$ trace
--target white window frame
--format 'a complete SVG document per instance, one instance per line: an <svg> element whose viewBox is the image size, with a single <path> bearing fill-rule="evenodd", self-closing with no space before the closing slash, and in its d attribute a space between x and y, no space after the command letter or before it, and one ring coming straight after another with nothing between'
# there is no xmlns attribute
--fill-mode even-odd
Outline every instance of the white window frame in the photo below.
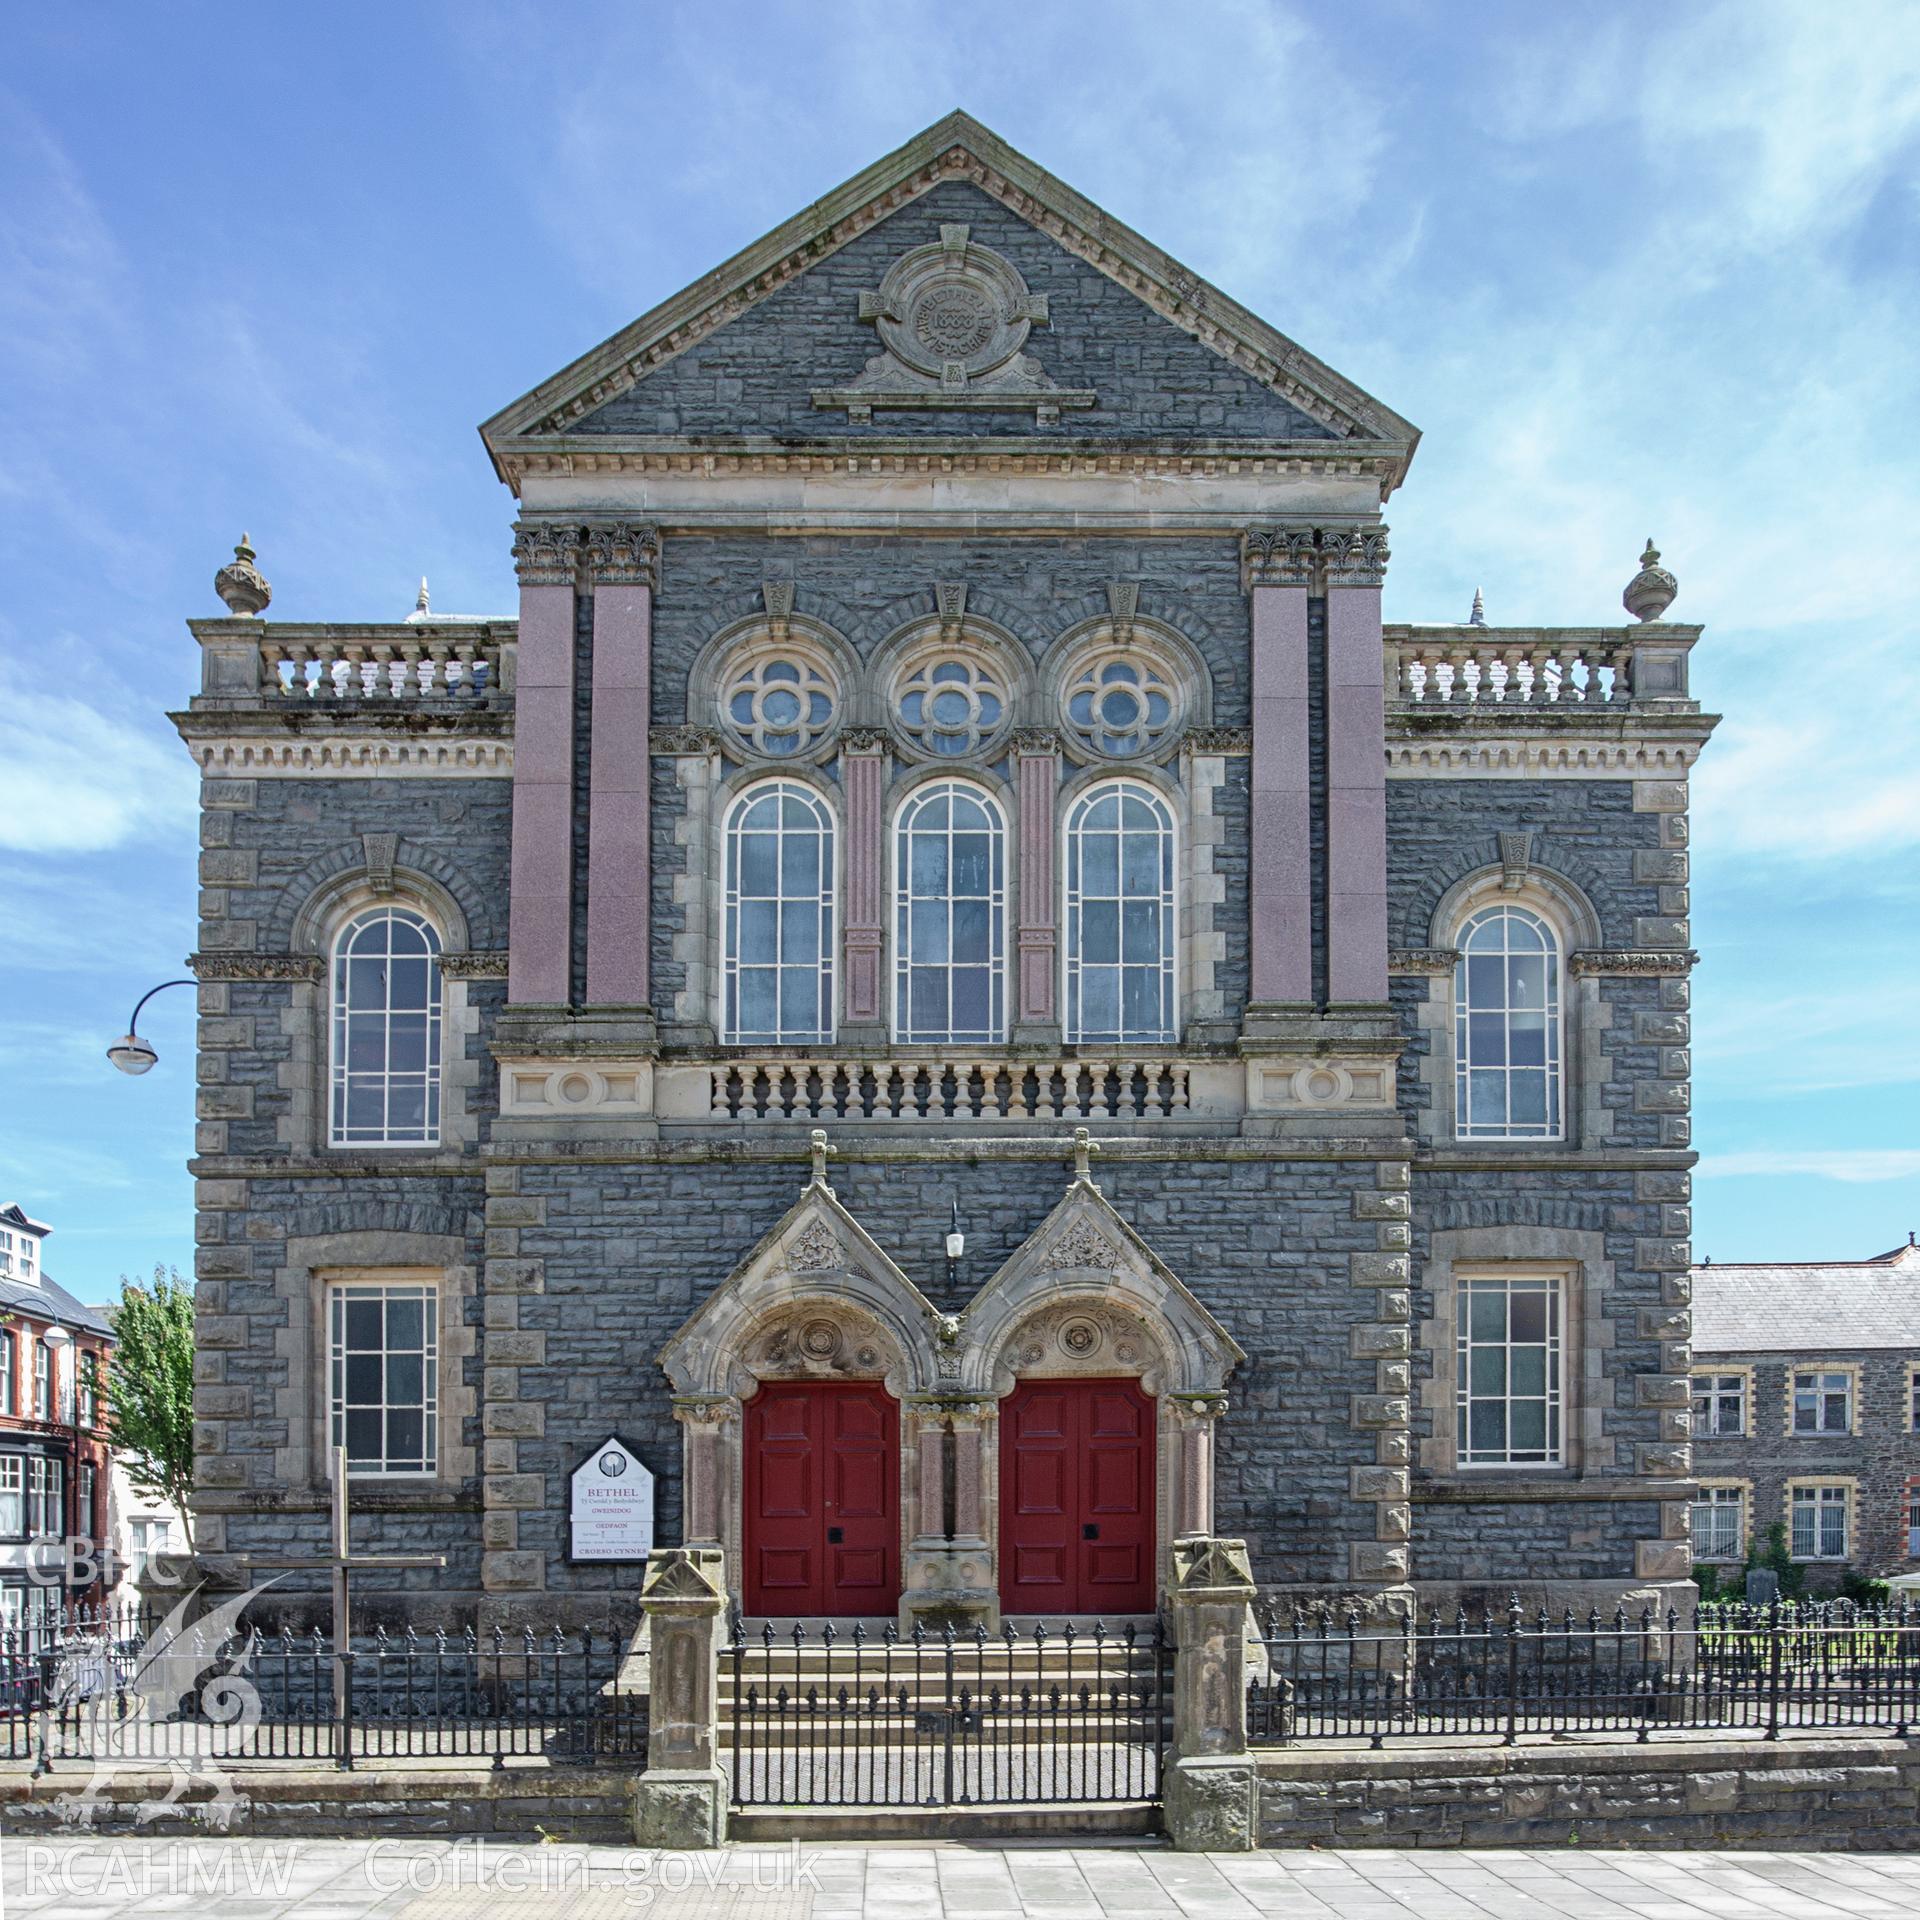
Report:
<svg viewBox="0 0 1920 1920"><path fill-rule="evenodd" d="M51 1351L37 1332L29 1332L34 1352L32 1418L49 1422L53 1417L53 1375Z"/></svg>
<svg viewBox="0 0 1920 1920"><path fill-rule="evenodd" d="M1795 1437L1812 1438L1852 1434L1855 1429L1855 1416L1858 1398L1856 1373L1850 1367L1792 1367L1788 1374L1787 1397L1788 1432ZM1828 1404L1837 1392L1844 1396L1844 1424L1834 1425L1828 1422ZM1803 1390L1808 1397L1818 1418L1818 1424L1802 1425L1799 1416ZM1802 1381L1819 1383L1802 1388Z"/></svg>
<svg viewBox="0 0 1920 1920"><path fill-rule="evenodd" d="M12 1329L0 1327L0 1416L17 1417L19 1410L19 1385L18 1344Z"/></svg>
<svg viewBox="0 0 1920 1920"><path fill-rule="evenodd" d="M962 1046L1005 1044L1008 1031L1007 951L1009 910L1007 818L997 796L976 781L952 778L928 780L910 789L896 809L892 826L895 958L892 1009L892 1035L899 1044ZM989 884L985 893L957 897L985 903L988 917L988 1020L984 1028L957 1031L952 1022L953 960L915 960L913 938L911 837L915 820L935 799L960 796L980 806L990 818ZM912 1022L912 986L915 970L940 969L946 973L947 1024L941 1030L921 1029ZM949 890L944 896L918 896L944 899L948 905L947 932L950 947L954 895L951 890L953 826L947 826Z"/></svg>
<svg viewBox="0 0 1920 1920"><path fill-rule="evenodd" d="M819 793L799 780L776 778L755 781L734 797L727 810L722 838L721 1028L722 1044L752 1046L831 1045L835 1034L839 851L837 822L833 809ZM819 1018L809 1027L785 1027L780 977L804 964L774 961L776 1026L772 1032L742 1027L738 1015L741 972L770 970L766 963L743 961L740 956L740 919L748 901L740 894L742 819L751 806L766 799L776 800L781 817L774 830L776 886L784 886L785 807L788 799L802 800L812 813L824 851L818 885L804 903L816 921L819 956L813 967L812 1003ZM803 904L800 895L790 901L782 891L773 896L751 896L753 902L775 906L777 955L785 946L786 908Z"/></svg>
<svg viewBox="0 0 1920 1920"><path fill-rule="evenodd" d="M1061 995L1064 1040L1069 1044L1111 1046L1170 1045L1177 1042L1179 1027L1179 847L1176 816L1164 796L1146 782L1129 779L1101 779L1078 793L1069 805L1062 830L1063 920ZM1122 860L1114 895L1094 897L1115 904L1122 957L1115 970L1119 973L1119 1006L1124 1016L1127 973L1153 970L1161 1019L1151 1032L1119 1032L1089 1032L1082 1012L1086 964L1083 952L1084 916L1089 903L1085 888L1086 818L1101 800L1111 796L1123 806L1131 799L1149 807L1156 821L1157 883L1152 897L1159 911L1160 952L1153 962L1128 962L1124 957L1125 908L1131 897L1125 891ZM1126 834L1124 820L1115 835Z"/></svg>
<svg viewBox="0 0 1920 1920"><path fill-rule="evenodd" d="M1920 1435L1920 1366L1909 1369L1908 1419L1910 1432Z"/></svg>
<svg viewBox="0 0 1920 1920"><path fill-rule="evenodd" d="M352 915L333 938L329 961L329 1059L327 1137L331 1148L361 1150L421 1149L439 1146L442 1135L444 1092L443 1046L445 983L440 967L443 937L432 920L412 907L388 903L367 908ZM349 990L352 977L347 946L354 937L378 921L407 923L424 934L427 944L428 987L425 1009L392 1006L391 981L382 1007L365 1009L355 1007ZM425 1068L398 1074L392 1065L392 1020L394 1013L425 1012ZM382 1013L383 1066L377 1071L349 1067L345 1052L351 1018ZM377 1128L347 1124L350 1082L377 1079L383 1087L382 1124ZM422 1124L416 1129L391 1124L392 1095L398 1081L418 1082L423 1093Z"/></svg>
<svg viewBox="0 0 1920 1920"><path fill-rule="evenodd" d="M1742 1561L1745 1555L1748 1529L1748 1489L1744 1483L1703 1481L1690 1507L1690 1528L1693 1538L1693 1556L1698 1560L1719 1563ZM1732 1542L1718 1547L1714 1538L1730 1513L1732 1520ZM1707 1536L1702 1538L1701 1515L1704 1509L1708 1517Z"/></svg>
<svg viewBox="0 0 1920 1920"><path fill-rule="evenodd" d="M28 1456L27 1491L27 1518L29 1539L61 1538L65 1531L65 1479L63 1462L50 1456L35 1454Z"/></svg>
<svg viewBox="0 0 1920 1920"><path fill-rule="evenodd" d="M431 1478L438 1473L440 1441L440 1288L431 1281L338 1281L328 1287L326 1304L328 1457L347 1440L348 1412L377 1410L381 1416L382 1448L377 1465L348 1458L349 1478ZM382 1346L378 1349L346 1347L348 1305L371 1298L382 1306ZM419 1303L422 1309L422 1346L397 1350L386 1343L386 1306L402 1302ZM417 1355L421 1359L422 1393L418 1401L388 1399L389 1359ZM403 1464L396 1465L387 1425L396 1411L422 1415L421 1452L402 1456ZM381 1389L377 1400L349 1394L348 1358L378 1351L380 1358Z"/></svg>
<svg viewBox="0 0 1920 1920"><path fill-rule="evenodd" d="M103 1378L99 1355L89 1350L80 1354L76 1363L76 1398L79 1424L91 1430L99 1428Z"/></svg>
<svg viewBox="0 0 1920 1920"><path fill-rule="evenodd" d="M0 1453L0 1540L19 1540L26 1537L26 1455L18 1452Z"/></svg>
<svg viewBox="0 0 1920 1920"><path fill-rule="evenodd" d="M1455 1458L1459 1471L1526 1469L1552 1470L1564 1467L1567 1459L1566 1328L1568 1293L1565 1276L1556 1272L1468 1270L1456 1274L1455 1333ZM1541 1293L1546 1301L1545 1340L1514 1341L1511 1337L1514 1298L1521 1293ZM1475 1297L1499 1291L1505 1294L1507 1335L1497 1342L1478 1338L1472 1329ZM1498 1452L1472 1444L1475 1406L1490 1402L1503 1406L1505 1442ZM1516 1404L1543 1404L1544 1447L1514 1447L1512 1410ZM1473 1382L1473 1355L1494 1346L1505 1352L1504 1389L1498 1393L1476 1391ZM1543 1349L1542 1391L1516 1394L1512 1389L1514 1352Z"/></svg>
<svg viewBox="0 0 1920 1920"><path fill-rule="evenodd" d="M1696 1437L1744 1437L1748 1431L1752 1396L1750 1373L1744 1369L1695 1369L1691 1377L1692 1434ZM1738 1416L1734 1424L1727 1425L1722 1418L1723 1403L1730 1398L1737 1400Z"/></svg>
<svg viewBox="0 0 1920 1920"><path fill-rule="evenodd" d="M1850 1480L1789 1480L1786 1491L1789 1555L1795 1562L1836 1562L1848 1560L1852 1548L1854 1483ZM1811 1519L1813 1552L1802 1552L1797 1520L1803 1504ZM1840 1517L1841 1541L1838 1550L1830 1550L1826 1544L1829 1537L1827 1519L1837 1511Z"/></svg>
<svg viewBox="0 0 1920 1920"><path fill-rule="evenodd" d="M1565 1139L1565 975L1563 942L1553 922L1531 907L1510 901L1495 901L1478 906L1463 918L1455 938L1461 955L1455 966L1453 989L1454 1059L1454 1134L1462 1141L1556 1142ZM1504 939L1498 955L1468 953L1468 941L1475 929L1497 917L1522 919L1537 929L1545 945L1545 1004L1541 1009L1512 1007L1503 988L1500 1006L1477 1007L1468 994L1472 959L1534 957L1530 954L1514 954ZM1511 1018L1517 1013L1544 1013L1544 1067L1474 1067L1470 1056L1473 1017L1500 1016L1504 1052L1511 1056ZM1542 1122L1514 1122L1511 1116L1514 1072L1545 1074L1547 1118ZM1471 1116L1473 1075L1498 1071L1503 1077L1506 1116L1500 1123L1474 1121Z"/></svg>
<svg viewBox="0 0 1920 1920"><path fill-rule="evenodd" d="M1905 1493L1907 1543L1907 1556L1911 1559L1920 1559L1920 1478L1912 1478L1906 1484Z"/></svg>

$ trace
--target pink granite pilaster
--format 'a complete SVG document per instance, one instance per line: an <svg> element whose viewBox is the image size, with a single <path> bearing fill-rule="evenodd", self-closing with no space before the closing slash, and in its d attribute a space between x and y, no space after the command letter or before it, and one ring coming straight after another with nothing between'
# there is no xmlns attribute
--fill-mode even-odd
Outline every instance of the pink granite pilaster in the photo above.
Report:
<svg viewBox="0 0 1920 1920"><path fill-rule="evenodd" d="M970 1540L984 1537L985 1512L984 1493L984 1436L979 1416L956 1414L953 1425L954 1465L954 1502L953 1531L956 1538Z"/></svg>
<svg viewBox="0 0 1920 1920"><path fill-rule="evenodd" d="M845 807L843 954L843 1013L846 1026L878 1028L884 1026L882 877L884 861L882 802L884 779L884 742L878 734L849 733L841 751Z"/></svg>
<svg viewBox="0 0 1920 1920"><path fill-rule="evenodd" d="M1059 745L1052 734L1035 733L1017 739L1019 830L1019 890L1016 944L1018 968L1016 1021L1022 1028L1051 1027L1057 1020L1058 939L1055 888L1055 806L1059 782Z"/></svg>
<svg viewBox="0 0 1920 1920"><path fill-rule="evenodd" d="M578 530L534 523L516 531L515 553L521 584L517 666L509 914L509 1002L563 1007L569 999L571 954L574 633L573 569Z"/></svg>
<svg viewBox="0 0 1920 1920"><path fill-rule="evenodd" d="M656 539L651 527L589 528L588 566L594 582L590 783L591 803L588 837L586 1001L591 1006L643 1007L649 999L650 927L650 649Z"/></svg>
<svg viewBox="0 0 1920 1920"><path fill-rule="evenodd" d="M1303 584L1270 585L1252 584L1252 715L1250 1001L1256 1006L1310 1005L1313 999L1311 824L1308 672L1308 587Z"/></svg>
<svg viewBox="0 0 1920 1920"><path fill-rule="evenodd" d="M1381 589L1377 584L1339 585L1337 578L1329 584L1327 655L1328 876L1328 1000L1332 1006L1381 1005L1388 999L1384 686Z"/></svg>

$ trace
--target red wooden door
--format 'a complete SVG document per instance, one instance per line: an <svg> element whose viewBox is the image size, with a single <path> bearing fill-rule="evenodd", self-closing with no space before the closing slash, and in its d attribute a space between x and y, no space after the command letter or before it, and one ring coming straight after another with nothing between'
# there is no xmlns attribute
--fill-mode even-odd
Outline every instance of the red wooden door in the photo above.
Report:
<svg viewBox="0 0 1920 1920"><path fill-rule="evenodd" d="M1001 1597L1004 1609L1029 1615L1150 1613L1154 1607L1154 1408L1133 1379L1022 1381L1003 1405L1000 1426L1001 1531L1000 1536Z"/></svg>
<svg viewBox="0 0 1920 1920"><path fill-rule="evenodd" d="M744 1602L747 1613L809 1616L891 1615L899 1599L898 1406L881 1387L865 1383L767 1383L746 1406L743 1520Z"/></svg>

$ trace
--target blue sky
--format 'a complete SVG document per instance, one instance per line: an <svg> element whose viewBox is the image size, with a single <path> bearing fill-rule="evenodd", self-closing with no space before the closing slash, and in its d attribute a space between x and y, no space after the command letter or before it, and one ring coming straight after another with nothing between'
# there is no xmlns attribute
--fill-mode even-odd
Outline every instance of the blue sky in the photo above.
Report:
<svg viewBox="0 0 1920 1920"><path fill-rule="evenodd" d="M183 618L217 611L210 576L248 528L286 618L399 617L425 573L442 610L511 611L510 503L473 430L493 410L951 107L960 104L1423 427L1424 446L1394 502L1390 619L1461 619L1478 584L1494 621L1609 622L1649 531L1682 583L1674 617L1707 623L1694 684L1725 722L1695 781L1697 1249L1718 1259L1869 1254L1920 1226L1920 759L1916 759L1920 381L1920 42L1910 5L1850 0L1844 30L1807 5L1187 4L876 6L336 4L326 7L38 8L13 17L0 63L0 1079L0 1193L56 1225L49 1269L92 1299L121 1272L190 1257L191 995L166 995L144 1021L164 1060L137 1083L107 1070L99 1049L194 943L193 779L163 713L190 693L197 665Z"/></svg>

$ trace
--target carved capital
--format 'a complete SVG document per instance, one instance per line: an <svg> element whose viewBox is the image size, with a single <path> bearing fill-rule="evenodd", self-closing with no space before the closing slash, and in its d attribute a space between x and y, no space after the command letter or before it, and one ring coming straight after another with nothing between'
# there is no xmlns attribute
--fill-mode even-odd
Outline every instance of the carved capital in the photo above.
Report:
<svg viewBox="0 0 1920 1920"><path fill-rule="evenodd" d="M681 725L653 727L649 733L649 749L652 754L668 757L703 757L717 751L721 743L716 731L696 726Z"/></svg>
<svg viewBox="0 0 1920 1920"><path fill-rule="evenodd" d="M1243 755L1252 751L1252 731L1251 727L1214 726L1191 728L1181 744L1189 751L1200 754Z"/></svg>
<svg viewBox="0 0 1920 1920"><path fill-rule="evenodd" d="M576 524L563 522L520 521L514 529L513 553L517 577L522 586L573 586L579 550L580 529Z"/></svg>
<svg viewBox="0 0 1920 1920"><path fill-rule="evenodd" d="M1059 736L1054 730L1043 728L1019 728L1012 735L1013 750L1018 757L1033 758L1058 756L1060 750Z"/></svg>
<svg viewBox="0 0 1920 1920"><path fill-rule="evenodd" d="M861 754L881 754L887 750L889 743L888 735L884 729L868 727L849 727L842 731L840 744L842 755Z"/></svg>
<svg viewBox="0 0 1920 1920"><path fill-rule="evenodd" d="M658 527L642 522L614 521L590 523L585 531L584 556L589 579L596 584L657 586L660 543Z"/></svg>
<svg viewBox="0 0 1920 1920"><path fill-rule="evenodd" d="M1243 592L1258 587L1312 588L1319 559L1316 529L1310 526L1275 526L1247 529L1242 536L1242 578Z"/></svg>
<svg viewBox="0 0 1920 1920"><path fill-rule="evenodd" d="M443 953L440 960L441 971L449 979L507 978L509 955L504 951L483 951L469 950Z"/></svg>
<svg viewBox="0 0 1920 1920"><path fill-rule="evenodd" d="M1320 537L1328 588L1383 586L1389 558L1388 531L1383 525L1337 531L1323 530Z"/></svg>
<svg viewBox="0 0 1920 1920"><path fill-rule="evenodd" d="M1460 957L1457 948L1411 948L1389 950L1389 973L1447 976L1453 973Z"/></svg>
<svg viewBox="0 0 1920 1920"><path fill-rule="evenodd" d="M319 955L284 953L195 953L187 955L187 965L201 982L278 981L291 982L318 981L325 975L325 962Z"/></svg>
<svg viewBox="0 0 1920 1920"><path fill-rule="evenodd" d="M1699 959L1696 951L1689 949L1673 951L1579 950L1569 956L1569 970L1572 975L1685 976Z"/></svg>

